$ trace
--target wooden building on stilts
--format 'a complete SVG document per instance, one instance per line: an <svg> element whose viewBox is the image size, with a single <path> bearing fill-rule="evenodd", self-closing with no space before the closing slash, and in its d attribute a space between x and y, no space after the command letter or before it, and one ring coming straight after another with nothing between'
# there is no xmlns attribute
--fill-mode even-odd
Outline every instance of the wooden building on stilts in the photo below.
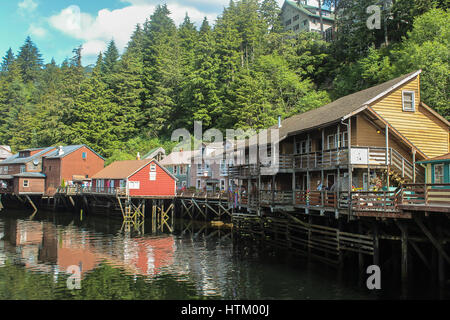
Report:
<svg viewBox="0 0 450 320"><path fill-rule="evenodd" d="M420 70L341 98L325 106L286 119L268 130L271 136L277 130L279 139L272 141L267 137L262 144L260 134L255 140L258 147L254 149L251 140L239 151L245 160L229 168L230 177L239 181L239 195L238 206L242 209L233 218L234 225L247 233L270 241L274 244L339 265L352 253L356 254L361 269L368 254L374 259L369 262L389 269L394 260L386 255L401 256L401 280L407 279L413 261L420 261L422 266L439 275L440 283L444 283L450 266L448 241L450 234L450 183L427 184L425 169L428 160L449 153L449 122L420 100ZM432 265L429 261L438 261Z"/></svg>

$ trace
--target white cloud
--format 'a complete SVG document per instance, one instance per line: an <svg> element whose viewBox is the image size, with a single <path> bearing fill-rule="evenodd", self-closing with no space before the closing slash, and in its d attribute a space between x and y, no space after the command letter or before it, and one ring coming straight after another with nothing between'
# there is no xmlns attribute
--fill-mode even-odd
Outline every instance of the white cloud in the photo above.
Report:
<svg viewBox="0 0 450 320"><path fill-rule="evenodd" d="M28 30L28 33L31 35L39 37L43 37L47 34L47 30L39 26L37 26L33 24L31 24Z"/></svg>
<svg viewBox="0 0 450 320"><path fill-rule="evenodd" d="M38 4L32 0L23 0L23 1L18 3L19 12L23 13L26 12L32 12L37 8Z"/></svg>
<svg viewBox="0 0 450 320"><path fill-rule="evenodd" d="M104 51L109 41L114 39L118 48L122 51L126 46L129 41L130 37L138 23L142 24L154 11L156 6L145 0L129 0L135 3L124 8L115 10L103 9L98 12L96 17L87 13L81 12L79 7L74 5L68 7L48 19L49 24L54 28L72 37L83 41L83 52L84 56L94 56L98 55L99 51ZM193 22L200 24L206 15L211 22L215 20L217 14L205 13L195 8L174 3L168 5L173 20L178 25L183 21L187 11Z"/></svg>

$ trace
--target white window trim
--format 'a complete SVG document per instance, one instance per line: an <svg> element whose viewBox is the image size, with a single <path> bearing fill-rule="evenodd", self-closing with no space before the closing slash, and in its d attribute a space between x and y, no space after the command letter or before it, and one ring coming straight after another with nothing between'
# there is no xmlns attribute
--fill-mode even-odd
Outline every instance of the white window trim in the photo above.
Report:
<svg viewBox="0 0 450 320"><path fill-rule="evenodd" d="M29 186L29 180L23 180L23 186L24 188L28 188Z"/></svg>
<svg viewBox="0 0 450 320"><path fill-rule="evenodd" d="M403 90L402 93L402 107L403 111L408 112L415 112L415 91L407 90ZM405 92L406 94L411 93L412 95L412 109L406 109L405 106L405 102L404 98L405 96Z"/></svg>
<svg viewBox="0 0 450 320"><path fill-rule="evenodd" d="M440 182L435 181L437 180L436 177L437 179L436 172L436 167L441 167L442 169L442 177L441 175L442 180L444 179L445 175L444 170L445 172L444 164L434 164L434 183L442 183L442 181Z"/></svg>

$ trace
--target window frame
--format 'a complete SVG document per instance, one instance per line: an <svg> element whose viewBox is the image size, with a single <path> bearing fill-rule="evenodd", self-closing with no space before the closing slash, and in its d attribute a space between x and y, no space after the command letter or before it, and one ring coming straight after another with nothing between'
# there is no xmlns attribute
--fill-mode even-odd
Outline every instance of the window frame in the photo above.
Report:
<svg viewBox="0 0 450 320"><path fill-rule="evenodd" d="M29 188L30 184L29 185L29 180L27 179L26 181L24 178L23 183L23 188Z"/></svg>
<svg viewBox="0 0 450 320"><path fill-rule="evenodd" d="M415 112L415 91L409 90L403 90L402 93L402 110L405 112ZM405 108L405 94L412 94L412 99L411 104L412 102L412 107L411 109L407 108Z"/></svg>
<svg viewBox="0 0 450 320"><path fill-rule="evenodd" d="M433 173L433 180L435 184L440 184L444 183L445 174L444 170L445 172L444 164L442 163L440 164L434 164ZM437 167L440 167L441 169L441 175L440 177L441 181L437 181L436 170Z"/></svg>

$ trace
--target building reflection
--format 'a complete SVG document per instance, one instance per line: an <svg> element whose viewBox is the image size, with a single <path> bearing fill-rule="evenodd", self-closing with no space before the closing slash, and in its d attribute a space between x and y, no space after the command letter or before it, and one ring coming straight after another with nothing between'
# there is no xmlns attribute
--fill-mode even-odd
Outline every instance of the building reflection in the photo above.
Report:
<svg viewBox="0 0 450 320"><path fill-rule="evenodd" d="M169 235L164 235L157 237L149 237L133 238L128 235L111 235L99 234L81 229L75 226L57 227L53 223L22 220L8 220L0 223L0 266L5 264L7 258L34 271L53 273L56 280L59 273L65 273L69 266L79 266L82 276L96 268L100 263L105 262L118 268L124 269L126 273L134 275L154 276L161 272L162 268L170 266L173 262L175 247L175 242L173 237Z"/></svg>

